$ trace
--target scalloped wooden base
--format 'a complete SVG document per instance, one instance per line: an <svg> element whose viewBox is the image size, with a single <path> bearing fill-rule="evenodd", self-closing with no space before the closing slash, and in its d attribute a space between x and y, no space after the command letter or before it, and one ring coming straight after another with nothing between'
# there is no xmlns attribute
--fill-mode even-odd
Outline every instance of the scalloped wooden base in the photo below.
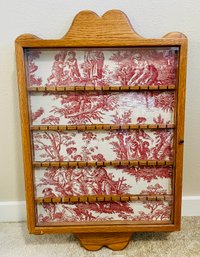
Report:
<svg viewBox="0 0 200 257"><path fill-rule="evenodd" d="M103 247L105 246L114 251L118 251L124 249L128 244L132 236L132 233L82 233L78 234L74 234L79 240L82 246L86 249L90 251L95 251L99 250Z"/></svg>

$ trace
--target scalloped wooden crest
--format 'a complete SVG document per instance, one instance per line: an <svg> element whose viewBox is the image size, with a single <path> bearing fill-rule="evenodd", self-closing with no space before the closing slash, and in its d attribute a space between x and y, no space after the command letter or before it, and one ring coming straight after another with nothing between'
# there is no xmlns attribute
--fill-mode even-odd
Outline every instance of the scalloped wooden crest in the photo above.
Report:
<svg viewBox="0 0 200 257"><path fill-rule="evenodd" d="M132 40L143 39L143 37L138 34L132 27L128 18L125 13L119 10L110 10L104 13L102 17L98 16L94 11L85 10L78 13L75 17L69 30L61 39L64 40L75 40L79 41L82 40L86 40L86 41L99 39L100 40L107 40L105 39L113 40L117 40L121 39L126 40ZM163 36L163 38L172 39L186 39L185 35L179 32L170 32ZM37 40L41 38L31 34L23 34L16 39L16 43L22 40Z"/></svg>

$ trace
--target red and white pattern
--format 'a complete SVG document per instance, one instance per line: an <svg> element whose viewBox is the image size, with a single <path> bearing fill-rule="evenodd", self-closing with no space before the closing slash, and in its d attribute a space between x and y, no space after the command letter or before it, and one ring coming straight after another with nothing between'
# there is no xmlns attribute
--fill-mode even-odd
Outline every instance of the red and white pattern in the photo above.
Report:
<svg viewBox="0 0 200 257"><path fill-rule="evenodd" d="M178 63L178 47L146 48L133 47L117 49L110 48L72 49L68 48L38 51L38 49L31 49L25 50L27 69L28 86L85 86L89 85L100 86L110 85L115 86L146 85L176 85L176 74ZM139 92L109 92L93 91L95 92L35 93L30 93L30 117L32 125L110 124L174 124L174 92L161 92L157 91ZM132 130L90 131L83 132L73 131L59 132L53 131L32 131L34 148L33 161L95 161L118 160L173 160L173 130L167 129L160 130ZM35 197L53 197L71 195L93 195L112 194L116 195L131 194L151 195L160 194L171 194L172 172L172 167L136 167L125 166L121 167L96 167L72 168L62 167L34 168ZM38 225L57 223L80 222L80 225L87 222L112 221L169 221L171 214L171 204L166 201L150 201L144 202L138 201L136 202L110 202L58 204L47 203L36 205L37 214L36 219Z"/></svg>
<svg viewBox="0 0 200 257"><path fill-rule="evenodd" d="M60 49L50 50L46 49L41 51L37 49L32 49L26 50L28 81L29 86L54 85L54 86L83 85L96 85L119 85L123 86L140 84L141 85L175 85L177 64L178 62L178 47L167 47L157 48L145 47L147 48L131 47L133 48L109 49L94 48L90 49Z"/></svg>
<svg viewBox="0 0 200 257"><path fill-rule="evenodd" d="M80 225L91 222L97 222L102 221L106 222L113 221L159 221L170 221L171 211L171 207L168 201L150 201L144 202L138 201L136 202L130 202L126 203L122 202L108 202L88 203L66 204L47 204L37 204L37 225L51 225L52 222L60 222L64 223L73 222L80 222Z"/></svg>
<svg viewBox="0 0 200 257"><path fill-rule="evenodd" d="M135 194L146 194L147 190L151 190L151 195L156 194L171 194L172 167L132 167L127 166L123 167L95 167L73 168L62 167L60 168L55 167L43 168L35 168L35 193L36 197L62 197L72 195L70 196L91 195L112 195Z"/></svg>
<svg viewBox="0 0 200 257"><path fill-rule="evenodd" d="M118 160L130 160L134 159L143 160L173 160L173 131L169 129L164 129L162 130L124 130L83 132L81 131L69 132L39 131L41 132L33 131L34 159L36 161L95 161Z"/></svg>
<svg viewBox="0 0 200 257"><path fill-rule="evenodd" d="M160 123L170 124L174 122L174 92L105 92L97 92L88 92L80 93L76 92L60 93L32 93L30 98L31 106L31 116L33 125L38 125L42 124L49 125L96 124L119 124Z"/></svg>

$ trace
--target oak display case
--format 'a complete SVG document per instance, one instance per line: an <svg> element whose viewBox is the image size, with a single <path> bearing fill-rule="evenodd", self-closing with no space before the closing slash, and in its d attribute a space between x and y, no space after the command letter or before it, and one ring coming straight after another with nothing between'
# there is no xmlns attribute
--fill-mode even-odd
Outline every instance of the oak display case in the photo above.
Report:
<svg viewBox="0 0 200 257"><path fill-rule="evenodd" d="M89 250L99 250L103 245L115 250L123 249L128 243L133 233L140 231L173 231L180 230L184 123L185 85L186 70L187 38L181 33L170 33L160 39L144 39L132 29L126 16L121 11L111 10L100 17L90 11L82 11L75 18L68 32L63 38L56 40L44 40L29 34L20 35L16 40L16 52L21 116L28 229L30 233L38 234L51 233L74 233L79 239L84 247Z"/></svg>

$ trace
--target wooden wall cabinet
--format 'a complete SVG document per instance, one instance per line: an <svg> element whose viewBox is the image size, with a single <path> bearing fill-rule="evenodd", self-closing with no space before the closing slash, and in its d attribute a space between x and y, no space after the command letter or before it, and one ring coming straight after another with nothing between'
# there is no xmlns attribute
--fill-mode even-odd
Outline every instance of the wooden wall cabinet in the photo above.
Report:
<svg viewBox="0 0 200 257"><path fill-rule="evenodd" d="M38 234L51 233L74 233L86 249L97 250L104 246L117 250L123 249L127 244L133 232L144 231L173 231L180 230L184 127L185 82L186 72L187 39L182 33L170 33L160 39L144 39L132 29L126 16L121 11L111 10L100 17L90 11L82 11L75 18L68 32L63 38L56 40L44 40L29 34L20 35L16 40L16 52L21 116L28 229L30 233Z"/></svg>

